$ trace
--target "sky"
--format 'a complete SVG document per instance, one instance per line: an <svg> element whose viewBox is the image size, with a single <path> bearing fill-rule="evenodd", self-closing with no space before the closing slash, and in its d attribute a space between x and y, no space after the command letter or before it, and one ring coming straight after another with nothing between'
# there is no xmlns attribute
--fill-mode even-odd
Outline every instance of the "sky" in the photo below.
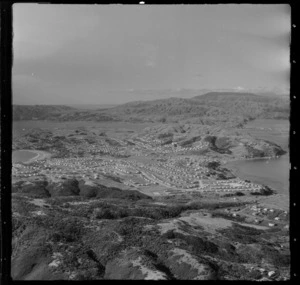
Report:
<svg viewBox="0 0 300 285"><path fill-rule="evenodd" d="M13 104L118 104L136 100L150 100L160 96L168 96L169 92L159 92L163 90L175 91L189 89L231 89L241 91L256 89L273 90L289 90L289 80L290 64L289 60L290 30L290 6L286 4L269 5L237 4L209 5L70 5L37 4L13 4Z"/></svg>

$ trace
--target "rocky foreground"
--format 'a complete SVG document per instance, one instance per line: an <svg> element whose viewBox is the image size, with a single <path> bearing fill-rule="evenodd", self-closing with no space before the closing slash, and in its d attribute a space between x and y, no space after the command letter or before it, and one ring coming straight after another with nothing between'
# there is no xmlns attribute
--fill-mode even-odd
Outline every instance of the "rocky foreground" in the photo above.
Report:
<svg viewBox="0 0 300 285"><path fill-rule="evenodd" d="M212 194L208 196L192 194L151 197L137 191L120 189L99 184L90 184L83 181L67 180L58 182L43 181L19 183L13 186L13 204L12 277L16 280L58 280L147 279L190 280L285 280L289 278L290 255L289 246L288 214L277 227L269 227L263 224L257 225L251 220L241 216L233 215L228 212L250 207L256 199L258 208L263 195L243 195L239 193L217 197ZM278 209L275 215L282 215L282 211Z"/></svg>

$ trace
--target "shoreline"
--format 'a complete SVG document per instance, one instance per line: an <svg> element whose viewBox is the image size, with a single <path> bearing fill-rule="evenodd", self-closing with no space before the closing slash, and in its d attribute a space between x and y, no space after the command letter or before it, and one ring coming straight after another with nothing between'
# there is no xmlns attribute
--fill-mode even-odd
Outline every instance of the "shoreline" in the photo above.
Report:
<svg viewBox="0 0 300 285"><path fill-rule="evenodd" d="M226 168L230 171L231 171L233 175L243 180L248 180L252 182L253 183L269 187L273 192L277 194L281 194L289 196L289 192L285 190L285 186L280 185L279 186L277 181L268 180L268 178L265 179L265 178L258 176L254 174L248 174L241 170L240 166L238 165L239 163L248 162L249 160L236 160L223 164L222 166ZM250 160L251 161L253 161L253 159ZM263 159L259 159L260 161ZM279 157L280 158L283 156Z"/></svg>
<svg viewBox="0 0 300 285"><path fill-rule="evenodd" d="M19 150L13 150L16 151L27 151L37 154L32 158L31 158L28 160L24 162L22 162L21 163L28 164L29 164L37 160L41 160L44 159L49 158L51 157L51 153L44 151L36 150L26 149L23 149ZM12 163L20 163L21 162L14 162Z"/></svg>
<svg viewBox="0 0 300 285"><path fill-rule="evenodd" d="M235 162L246 161L261 160L265 160L278 159L288 154L289 154L289 152L285 152L287 153L278 156L264 157L248 158L235 158L231 160L228 160L223 163L223 165L226 165L228 163Z"/></svg>

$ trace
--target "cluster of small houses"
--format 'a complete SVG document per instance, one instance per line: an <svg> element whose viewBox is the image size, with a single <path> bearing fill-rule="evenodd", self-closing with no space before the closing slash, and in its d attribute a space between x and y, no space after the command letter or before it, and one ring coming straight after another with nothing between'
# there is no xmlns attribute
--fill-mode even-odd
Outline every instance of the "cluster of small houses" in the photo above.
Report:
<svg viewBox="0 0 300 285"><path fill-rule="evenodd" d="M135 144L135 147L132 148L132 150L137 152L137 156L139 156L143 155L148 156L147 154L142 154L138 152L144 149L154 152L158 154L182 153L184 153L190 151L196 151L208 146L208 142L197 142L197 145L196 145L192 147L183 147L179 146L176 142L173 142L169 144L163 145L164 141L148 135L141 137L137 139L129 141Z"/></svg>
<svg viewBox="0 0 300 285"><path fill-rule="evenodd" d="M55 178L63 178L80 177L85 178L98 179L100 174L112 174L125 176L123 181L128 185L139 186L160 185L167 187L178 189L179 188L197 190L206 192L255 191L260 189L262 186L251 183L248 183L239 179L221 180L209 180L205 175L209 170L205 167L201 166L202 162L212 161L208 159L203 159L196 161L185 161L185 167L181 167L177 166L178 160L173 158L164 163L160 162L149 164L145 164L131 160L104 159L95 155L94 157L69 158L59 159L55 158L41 162L37 161L33 164L29 165L17 164L13 164L13 175L18 178L45 175L50 175Z"/></svg>
<svg viewBox="0 0 300 285"><path fill-rule="evenodd" d="M272 209L266 208L258 207L255 205L250 208L253 212L252 215L255 216L259 215L264 216L268 215L269 213L273 213L275 210L271 208ZM274 218L274 223L269 222L268 225L268 226L273 227L277 225L276 221L277 222L281 220L280 215L286 216L287 215L287 211L283 211L283 213L280 211ZM257 219L255 219L255 222L257 223L260 221Z"/></svg>
<svg viewBox="0 0 300 285"><path fill-rule="evenodd" d="M241 210L240 208L237 208L233 210L232 216L235 217L240 217L242 213L243 214L248 214L254 216L259 217L262 219L256 218L255 217L254 222L257 224L261 223L266 217L268 221L267 224L269 227L273 227L278 225L278 223L286 218L289 212L276 209L264 207L259 207L256 205L254 205L249 208L245 208ZM231 212L232 211L228 209L224 210L227 212ZM288 225L286 225L285 228L288 229ZM269 221L274 219L274 222ZM270 215L272 216L274 217L270 217Z"/></svg>
<svg viewBox="0 0 300 285"><path fill-rule="evenodd" d="M40 167L36 166L28 165L24 165L20 163L14 163L12 167L12 175L19 178L26 177L28 177L40 175Z"/></svg>
<svg viewBox="0 0 300 285"><path fill-rule="evenodd" d="M172 157L164 163L159 162L148 165L132 161L107 159L97 160L97 154L89 157L54 159L41 162L37 162L33 165L14 164L13 169L13 175L20 178L43 175L51 175L57 178L67 178L80 175L84 178L91 178L98 179L100 173L133 176L124 178L125 184L139 186L147 186L153 184L159 184L168 187L190 189L202 191L228 192L233 191L254 191L259 190L261 186L250 183L237 179L224 180L220 181L207 179L206 175L209 171L208 168L200 165L204 163L214 161L208 158L201 158L196 161L190 160L184 161L185 167L180 167L176 165L180 159ZM136 146L131 149L144 148L154 151L162 150L163 148L153 146L161 144L161 140L155 139L149 136L145 136L133 141ZM115 154L120 151L120 147L112 146L105 141L101 141L99 145L89 145L85 151L97 153L97 151L111 154ZM188 148L174 147L174 142L169 147L172 151L181 150L191 150L201 148L205 145L199 143L198 147ZM123 141L114 139L117 143L123 147ZM163 150L165 152L170 150Z"/></svg>
<svg viewBox="0 0 300 285"><path fill-rule="evenodd" d="M84 153L89 154L106 154L114 156L119 156L128 154L127 153L126 149L124 149L125 145L125 143L123 147L117 146L113 146L108 143L102 140L97 142L97 144L90 144L84 145L84 149L82 147L81 143L79 147L77 147L72 145L67 147L70 152L76 155L77 152L84 150ZM117 141L121 144L122 142Z"/></svg>

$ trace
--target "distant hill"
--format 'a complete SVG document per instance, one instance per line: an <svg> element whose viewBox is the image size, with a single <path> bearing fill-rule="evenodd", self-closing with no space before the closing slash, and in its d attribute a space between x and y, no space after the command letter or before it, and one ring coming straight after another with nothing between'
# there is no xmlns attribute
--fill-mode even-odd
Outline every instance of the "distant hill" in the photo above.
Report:
<svg viewBox="0 0 300 285"><path fill-rule="evenodd" d="M111 108L117 106L117 104L68 104L66 105L77 109L84 110L93 110L106 109Z"/></svg>
<svg viewBox="0 0 300 285"><path fill-rule="evenodd" d="M37 119L41 120L45 119L49 119L60 115L60 114L74 111L74 108L68 107L70 106L58 105L14 105L13 108L13 120L32 120Z"/></svg>
<svg viewBox="0 0 300 285"><path fill-rule="evenodd" d="M208 106L204 106L200 102L196 102L190 99L176 98L169 98L165 99L150 101L140 101L132 102L118 106L109 110L110 114L115 114L123 117L129 118L131 114L140 118L147 117L151 117L155 116L159 119L159 116L170 116L168 117L184 115L193 116L203 116L208 109Z"/></svg>
<svg viewBox="0 0 300 285"><path fill-rule="evenodd" d="M263 96L251 93L233 92L211 92L197 96L187 99L174 97L172 98L148 101L139 101L131 102L113 107L104 109L92 110L77 109L66 106L53 106L47 105L25 106L15 105L13 111L13 116L14 120L29 120L34 119L68 121L80 120L87 121L123 121L142 122L146 121L161 122L172 122L185 121L189 123L199 123L205 125L212 125L218 123L233 125L237 126L251 120L258 118L283 119L288 119L290 107L288 99L286 98Z"/></svg>
<svg viewBox="0 0 300 285"><path fill-rule="evenodd" d="M248 93L232 92L210 92L205 94L193 97L189 99L177 98L173 98L149 101L138 101L125 104L109 109L109 113L123 118L127 120L151 120L164 122L165 121L192 120L196 123L211 124L222 121L231 121L243 123L245 121L257 118L281 118L287 119L289 116L289 103L287 99L277 97L275 98Z"/></svg>
<svg viewBox="0 0 300 285"><path fill-rule="evenodd" d="M221 100L226 99L224 100L233 99L239 99L237 98L249 99L253 100L255 98L259 98L263 101L262 96L254 94L255 93L237 92L209 92L202 95L199 95L192 98L192 99L209 100Z"/></svg>
<svg viewBox="0 0 300 285"><path fill-rule="evenodd" d="M88 110L73 108L69 106L57 105L13 105L13 121L28 120L40 120L63 121L111 121L115 119L112 117L96 110Z"/></svg>
<svg viewBox="0 0 300 285"><path fill-rule="evenodd" d="M215 107L219 111L215 111L216 115L221 115L228 116L235 115L242 116L246 119L260 118L287 119L289 116L290 107L288 99L286 98L263 96L251 93L229 92L211 92L201 96L197 96L193 98L202 102L211 108Z"/></svg>

